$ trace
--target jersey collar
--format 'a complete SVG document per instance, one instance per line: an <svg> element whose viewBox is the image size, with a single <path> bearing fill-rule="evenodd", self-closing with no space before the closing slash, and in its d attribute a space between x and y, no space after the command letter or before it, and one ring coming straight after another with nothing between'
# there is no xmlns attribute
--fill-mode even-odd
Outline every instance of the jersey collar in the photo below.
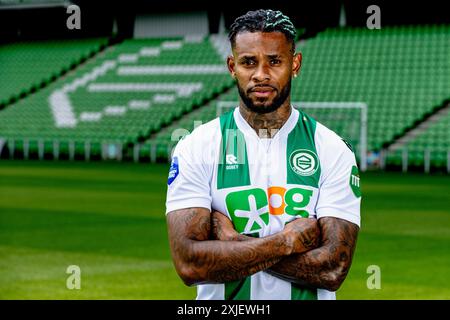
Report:
<svg viewBox="0 0 450 320"><path fill-rule="evenodd" d="M245 135L250 135L255 137L261 139L255 131L249 124L242 116L239 110L239 106L234 109L234 117L237 126L240 131ZM299 111L291 105L291 112L289 118L274 137L275 138L279 136L287 136L294 128L298 120L299 115Z"/></svg>

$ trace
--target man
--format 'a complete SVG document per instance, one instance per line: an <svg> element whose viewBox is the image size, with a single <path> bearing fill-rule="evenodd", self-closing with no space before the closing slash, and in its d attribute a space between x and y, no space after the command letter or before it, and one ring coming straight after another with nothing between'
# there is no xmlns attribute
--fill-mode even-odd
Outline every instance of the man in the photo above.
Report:
<svg viewBox="0 0 450 320"><path fill-rule="evenodd" d="M198 285L197 299L335 299L335 293L345 278L350 267L360 223L360 202L359 177L354 155L340 137L304 113L293 108L290 103L291 78L296 77L301 69L301 53L295 54L295 28L288 18L279 11L256 10L236 19L229 34L232 52L226 61L231 75L236 81L239 93L239 106L231 112L199 127L178 143L174 153L168 181L167 205L167 222L172 255L177 272L187 285Z"/></svg>

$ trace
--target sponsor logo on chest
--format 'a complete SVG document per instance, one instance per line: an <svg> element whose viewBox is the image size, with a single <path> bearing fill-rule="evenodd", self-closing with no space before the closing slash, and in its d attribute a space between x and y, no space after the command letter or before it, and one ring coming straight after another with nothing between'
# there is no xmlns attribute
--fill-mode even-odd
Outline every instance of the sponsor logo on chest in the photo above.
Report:
<svg viewBox="0 0 450 320"><path fill-rule="evenodd" d="M250 234L258 233L265 227L269 225L270 215L277 216L288 215L292 217L309 217L309 213L307 207L311 200L314 191L308 189L297 187L288 188L277 186L272 186L265 190L261 188L253 188L236 191L228 193L225 198L225 202L227 210L236 229L239 233Z"/></svg>

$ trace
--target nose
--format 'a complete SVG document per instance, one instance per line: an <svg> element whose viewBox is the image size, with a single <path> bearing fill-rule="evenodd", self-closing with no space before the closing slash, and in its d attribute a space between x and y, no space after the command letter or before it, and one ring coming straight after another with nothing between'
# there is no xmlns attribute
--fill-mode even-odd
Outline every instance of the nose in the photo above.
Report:
<svg viewBox="0 0 450 320"><path fill-rule="evenodd" d="M263 63L259 64L255 70L255 71L252 76L252 80L256 83L262 82L270 80L270 78L269 67L265 64L261 64Z"/></svg>

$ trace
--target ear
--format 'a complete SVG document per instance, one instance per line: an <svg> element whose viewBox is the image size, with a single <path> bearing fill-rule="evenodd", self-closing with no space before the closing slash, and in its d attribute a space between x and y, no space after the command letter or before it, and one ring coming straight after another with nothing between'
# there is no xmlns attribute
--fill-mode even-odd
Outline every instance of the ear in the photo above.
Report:
<svg viewBox="0 0 450 320"><path fill-rule="evenodd" d="M293 58L292 71L292 73L293 77L297 77L297 76L300 72L301 65L302 61L302 54L300 53L296 53Z"/></svg>
<svg viewBox="0 0 450 320"><path fill-rule="evenodd" d="M234 56L230 55L227 58L227 66L231 76L232 76L233 79L235 79L235 65Z"/></svg>

